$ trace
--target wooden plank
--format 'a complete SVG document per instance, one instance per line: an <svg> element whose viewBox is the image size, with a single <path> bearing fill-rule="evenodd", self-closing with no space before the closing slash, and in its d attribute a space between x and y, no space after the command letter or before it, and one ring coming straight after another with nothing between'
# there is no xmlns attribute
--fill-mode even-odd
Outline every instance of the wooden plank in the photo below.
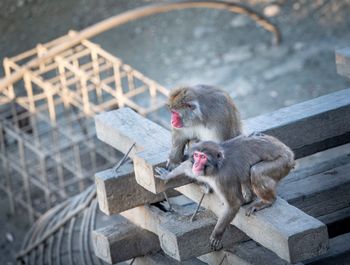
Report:
<svg viewBox="0 0 350 265"><path fill-rule="evenodd" d="M130 259L134 257L141 256L159 251L160 247L158 237L151 233L136 226L122 216L118 216L115 224L101 228L92 232L92 238L95 255L109 264L113 264Z"/></svg>
<svg viewBox="0 0 350 265"><path fill-rule="evenodd" d="M171 212L166 212L155 206L148 205L134 208L120 214L134 223L143 228L158 235L162 250L169 256L179 261L187 260L191 258L199 256L212 251L209 239L210 235L213 230L216 223L216 217L211 212L207 211L201 212L197 215L195 220L191 223L190 219L197 205L193 203L192 204L178 207L174 204L175 211ZM224 247L232 246L232 244L248 239L246 235L237 228L230 226L224 234L223 243Z"/></svg>
<svg viewBox="0 0 350 265"><path fill-rule="evenodd" d="M344 49L340 49L336 50L336 61L337 73L343 76L350 78L350 48L342 48Z"/></svg>
<svg viewBox="0 0 350 265"><path fill-rule="evenodd" d="M95 116L95 122L97 137L102 141L110 145L121 152L126 153L132 144L135 143L135 146L129 156L134 159L135 154L144 150L154 150L154 152L158 153L162 151L167 151L171 145L171 137L168 131L162 127L141 116L129 108L120 108L120 109L99 114Z"/></svg>
<svg viewBox="0 0 350 265"><path fill-rule="evenodd" d="M282 182L278 187L278 192L282 198L286 200L291 204L297 207L306 213L315 217L327 214L343 208L349 206L350 202L350 164L349 164L331 169L324 172L301 179L295 181L291 181L287 183Z"/></svg>
<svg viewBox="0 0 350 265"><path fill-rule="evenodd" d="M250 240L233 246L227 249L206 254L199 257L199 259L210 264L218 264L227 265L231 264L240 265L289 265L290 263L278 257L276 254L251 240ZM345 235L344 239L349 237L344 234L350 233L350 206L349 208L345 208L324 216L319 217L319 220L326 224L328 229L329 234L333 233L332 230L336 230L338 238L330 239L330 247L325 254L305 262L297 264L307 264L312 261L313 262L319 261L320 263L326 257L333 256L328 254L338 252L339 254L348 250L348 248L343 249L337 242ZM336 262L331 264L337 264Z"/></svg>
<svg viewBox="0 0 350 265"><path fill-rule="evenodd" d="M128 108L123 108L100 114L95 117L95 121L97 136L100 140L110 145L125 154L134 142L135 146L128 156L132 157L134 162L135 176L137 182L146 189L154 193L159 193L165 191L170 188L189 183L189 179L185 177L179 180L170 181L166 184L162 181L154 177L154 168L158 166L164 166L169 154L171 143L171 136L169 131L134 112Z"/></svg>
<svg viewBox="0 0 350 265"><path fill-rule="evenodd" d="M133 265L204 265L208 264L196 258L194 258L184 261L180 262L171 258L162 252L160 252L153 255L148 255L141 257L137 257L134 262Z"/></svg>
<svg viewBox="0 0 350 265"><path fill-rule="evenodd" d="M280 117L276 114L265 118L270 122L265 122L258 117L259 123L255 122L250 122L250 130L259 131L264 131L253 129L256 128L270 126L271 132L275 131L279 132L285 130L292 124L297 127L292 132L299 135L298 139L293 138L291 142L293 148L300 152L300 156L307 154L316 150L321 150L326 147L339 144L348 139L347 130L348 117L349 99L349 90L343 90L311 101L299 104L299 109L297 112L293 107L284 108ZM321 246L320 250L323 251L326 244L323 240L324 234L324 226L314 230L319 232L319 238ZM314 123L320 123L323 125L313 130L309 126L308 131L302 131L302 125L307 126ZM289 255L288 250L288 248L283 245L276 250L282 252L278 255ZM290 120L287 114L289 110L295 116ZM308 255L316 255L314 248ZM309 112L310 116L305 116L305 112ZM270 212L272 208L265 210ZM277 231L280 228L277 223ZM313 145L313 141L318 144ZM275 246L270 246L273 250ZM261 124L257 127L254 125ZM265 128L265 132L269 131ZM306 249L311 246L306 246Z"/></svg>
<svg viewBox="0 0 350 265"><path fill-rule="evenodd" d="M204 255L198 258L207 264L235 265L290 265L292 264L281 259L272 252L261 246L253 241L247 241L234 246L228 249L210 253ZM350 233L336 237L330 240L329 249L325 254L301 263L301 262L293 265L327 265L331 264L338 265L345 265L350 263Z"/></svg>
<svg viewBox="0 0 350 265"><path fill-rule="evenodd" d="M206 254L197 258L209 264L234 265L289 265L292 264L278 257L276 254L253 241L248 241L236 245L228 249L218 251ZM302 263L297 263L296 265L302 265Z"/></svg>
<svg viewBox="0 0 350 265"><path fill-rule="evenodd" d="M326 252L328 244L328 238L327 229L325 225L316 219L304 213L300 210L280 198L279 197L272 206L256 213L255 215L248 217L245 214L245 207L241 207L237 215L231 223L248 235L250 238L276 253L280 257L292 263L294 263L314 257ZM189 184L175 189L179 191L187 197L196 202L200 200L202 193L197 184ZM203 201L202 206L212 211L219 216L221 203L215 194L210 194L205 196Z"/></svg>
<svg viewBox="0 0 350 265"><path fill-rule="evenodd" d="M350 142L350 89L345 89L297 104L266 114L243 121L249 133L256 131L263 132L275 136L292 148L295 153L297 158L301 157Z"/></svg>
<svg viewBox="0 0 350 265"><path fill-rule="evenodd" d="M155 194L145 189L136 182L134 174L133 165L131 164L125 164L119 168L116 174L113 169L104 170L95 174L95 180L99 205L101 211L107 215L112 215L148 203L155 203L164 200L164 196L162 193L158 194ZM180 194L173 190L169 190L166 194L170 197L178 195Z"/></svg>
<svg viewBox="0 0 350 265"><path fill-rule="evenodd" d="M286 183L292 182L314 175L330 170L343 165L350 164L350 144L346 144L341 146L325 150L321 152L305 157L298 159L296 164L296 168L289 173L280 183L279 185Z"/></svg>
<svg viewBox="0 0 350 265"><path fill-rule="evenodd" d="M318 219L327 225L329 236L330 238L338 236L342 234L349 233L350 233L350 206L345 208L344 208L328 214L318 217Z"/></svg>
<svg viewBox="0 0 350 265"><path fill-rule="evenodd" d="M309 261L305 262L305 264L312 265L329 265L327 264L345 265L350 264L350 233L348 233L337 237L330 240L330 244L329 251L325 254Z"/></svg>
<svg viewBox="0 0 350 265"><path fill-rule="evenodd" d="M170 149L168 147L165 151L155 152L155 150L146 150L137 154L133 159L134 163L135 177L138 184L142 186L146 189L156 194L162 192L166 191L166 190L193 182L192 180L185 176L180 177L176 179L171 180L166 183L159 179L154 177L156 167L164 167L169 154Z"/></svg>

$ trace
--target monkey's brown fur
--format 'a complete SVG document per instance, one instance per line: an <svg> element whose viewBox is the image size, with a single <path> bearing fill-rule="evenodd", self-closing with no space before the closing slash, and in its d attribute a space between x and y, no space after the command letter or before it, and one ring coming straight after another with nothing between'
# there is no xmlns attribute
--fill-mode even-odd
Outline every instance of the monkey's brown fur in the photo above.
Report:
<svg viewBox="0 0 350 265"><path fill-rule="evenodd" d="M183 126L182 128L172 128L172 146L168 165L170 170L181 163L184 157L184 151L186 144L190 141L209 140L219 142L224 141L239 135L242 133L241 122L239 113L231 97L225 92L215 87L202 85L176 88L172 90L169 96L168 103L169 109L178 113L181 119Z"/></svg>
<svg viewBox="0 0 350 265"><path fill-rule="evenodd" d="M274 137L266 135L258 135L244 136L242 135L219 144L212 141L200 142L191 148L190 158L172 171L158 170L160 174L159 178L166 180L172 179L184 173L190 177L200 181L208 183L224 204L224 212L219 218L217 223L211 235L210 240L212 247L216 249L218 248L223 234L226 228L233 219L241 206L245 201L240 187L243 183L258 197L246 211L247 215L272 205L276 198L276 186L279 181L288 174L295 164L294 155L291 149ZM193 152L197 151L206 154L207 161L200 175L195 175L192 169L194 162Z"/></svg>

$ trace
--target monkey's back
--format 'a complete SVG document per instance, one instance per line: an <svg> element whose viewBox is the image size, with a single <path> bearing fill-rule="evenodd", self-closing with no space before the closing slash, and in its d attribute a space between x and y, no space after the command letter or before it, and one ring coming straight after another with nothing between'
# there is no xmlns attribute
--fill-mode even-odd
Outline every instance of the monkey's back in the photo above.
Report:
<svg viewBox="0 0 350 265"><path fill-rule="evenodd" d="M225 158L227 169L230 169L231 172L225 172L228 174L236 175L240 177L249 177L250 171L251 166L261 161L272 161L278 158L278 157L285 156L286 160L290 161L291 167L294 165L294 154L292 150L275 137L267 135L249 136L244 136L242 135L224 142L221 145L224 151ZM236 166L229 166L233 164Z"/></svg>
<svg viewBox="0 0 350 265"><path fill-rule="evenodd" d="M238 110L235 105L233 100L228 93L218 88L211 86L202 85L198 85L193 87L193 92L197 97L199 102L203 102L206 104L200 104L201 111L203 115L203 120L208 128L215 128L219 127L222 134L222 141L228 140L241 134L242 132L240 115Z"/></svg>

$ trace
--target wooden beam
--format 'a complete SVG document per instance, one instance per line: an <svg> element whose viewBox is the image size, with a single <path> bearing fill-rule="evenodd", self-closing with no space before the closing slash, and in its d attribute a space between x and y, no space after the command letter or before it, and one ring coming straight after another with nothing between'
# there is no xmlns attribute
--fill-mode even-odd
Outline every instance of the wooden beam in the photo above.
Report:
<svg viewBox="0 0 350 265"><path fill-rule="evenodd" d="M345 165L330 169L318 174L309 176L295 181L291 180L286 183L281 183L278 188L278 192L282 198L286 200L291 204L297 207L306 213L316 217L333 212L348 206L350 201L350 164Z"/></svg>
<svg viewBox="0 0 350 265"><path fill-rule="evenodd" d="M153 255L148 255L141 257L137 257L134 262L133 265L207 265L205 264L211 265L196 258L194 258L184 261L180 262L176 260L171 258L162 252L160 252Z"/></svg>
<svg viewBox="0 0 350 265"><path fill-rule="evenodd" d="M281 259L272 252L259 245L252 241L248 241L236 245L228 249L209 253L199 257L198 258L202 261L209 264L233 265L291 265L290 263ZM329 249L325 254L303 262L294 263L294 265L317 265L340 264L347 264L350 260L350 233L346 233L335 238L330 239Z"/></svg>
<svg viewBox="0 0 350 265"><path fill-rule="evenodd" d="M131 151L129 156L133 159L134 163L135 176L137 183L153 193L159 193L165 191L170 188L189 183L189 179L185 177L179 180L174 181L170 181L166 184L161 180L154 178L154 168L158 166L164 166L167 159L171 144L171 135L166 129L145 118L128 108L123 108L116 110L100 114L95 117L95 121L97 136L100 140L110 145L125 154L132 144L135 143L135 147Z"/></svg>
<svg viewBox="0 0 350 265"><path fill-rule="evenodd" d="M155 194L145 189L136 182L132 164L125 164L119 168L117 173L112 169L102 171L95 174L95 180L99 205L101 211L107 215L112 215L148 203L153 203L161 201L165 199L163 193ZM177 195L179 195L179 193L173 190L169 190L166 194L170 197Z"/></svg>
<svg viewBox="0 0 350 265"><path fill-rule="evenodd" d="M206 254L197 258L201 259L200 260L209 264L234 265L290 265L290 263L280 258L275 254L267 249L259 245L253 241L248 241L236 245L230 248ZM296 265L302 265L302 263L297 263Z"/></svg>
<svg viewBox="0 0 350 265"><path fill-rule="evenodd" d="M110 264L115 264L115 263L131 259L131 258L141 256L159 251L160 249L159 241L157 236L145 230L140 228L133 224L125 218L121 216L116 216L115 224L92 231L92 239L95 255L99 258Z"/></svg>
<svg viewBox="0 0 350 265"><path fill-rule="evenodd" d="M178 207L174 204L175 211L170 212L166 212L155 206L148 205L135 208L121 213L124 217L143 228L158 235L161 247L165 254L179 261L187 260L213 251L210 245L209 237L216 223L216 217L210 211L201 212L197 215L195 220L191 223L190 219L197 205L193 203L188 205ZM243 241L248 239L246 235L234 226L230 226L224 234L223 243L223 247L228 247L235 243Z"/></svg>
<svg viewBox="0 0 350 265"><path fill-rule="evenodd" d="M329 251L323 255L314 259L305 262L305 264L310 265L317 265L338 264L349 264L350 262L350 233L347 233L334 238L330 240L330 244Z"/></svg>
<svg viewBox="0 0 350 265"><path fill-rule="evenodd" d="M328 244L328 239L327 228L324 224L291 205L279 197L271 207L258 212L254 215L247 217L245 214L245 207L241 207L236 216L231 223L248 235L250 238L276 253L280 257L292 263L299 262L322 254L326 252ZM180 192L195 202L199 202L203 194L197 184L189 184L175 189ZM213 211L216 215L221 215L221 203L218 197L214 194L210 194L206 196L202 202L202 206Z"/></svg>
<svg viewBox="0 0 350 265"><path fill-rule="evenodd" d="M135 143L135 146L129 156L134 159L136 153L146 150L150 152L158 153L162 151L167 151L171 143L171 137L168 131L162 127L141 116L129 108L120 108L120 109L99 114L95 116L95 122L97 137L102 141L110 145L121 152L126 153L132 144Z"/></svg>
<svg viewBox="0 0 350 265"><path fill-rule="evenodd" d="M284 108L280 109L276 111L243 121L248 134L255 131L261 132L275 136L292 148L295 153L297 158L306 156L314 153L350 142L350 89L345 89Z"/></svg>
<svg viewBox="0 0 350 265"><path fill-rule="evenodd" d="M337 73L340 75L350 78L350 48L342 48L344 49L340 49L336 50L336 61Z"/></svg>
<svg viewBox="0 0 350 265"><path fill-rule="evenodd" d="M329 236L331 238L336 237L342 234L349 233L350 233L350 206L327 214L322 216L318 217L318 219L327 225Z"/></svg>
<svg viewBox="0 0 350 265"><path fill-rule="evenodd" d="M262 116L248 120L247 122L248 131L261 131L275 135L280 138L292 147L301 156L333 146L338 145L349 140L348 134L349 122L350 90L347 89L289 107L280 110L271 114ZM248 234L255 240L266 246L287 260L294 260L303 259L320 254L324 251L327 245L327 232L325 226L280 199L273 207L259 213L253 218L249 220L245 220L244 214L240 213L237 217L241 216L244 221L240 222L238 227ZM154 151L143 150L139 153L147 153L142 157L135 153L134 160L143 160L147 159L152 162L147 164L139 170L140 174L140 178L145 178L142 184L153 183L146 181L149 177L152 180L154 174L153 168L166 159L165 150L161 146L160 150L152 149ZM201 196L201 192L196 193L197 186L190 184L177 189L178 190L198 202ZM287 220L291 214L297 221L298 225L291 227ZM218 200L213 200L207 208L217 210L219 204ZM274 236L281 239L276 247L276 242L266 242L268 238L274 238ZM244 227L244 222L253 223L256 229L251 229L251 227ZM264 227L264 223L268 228L262 237L259 228ZM113 142L113 138L106 137L107 141ZM170 137L169 133L163 131L166 137ZM157 185L152 185L156 187L149 189L153 191L157 189ZM312 244L310 242L310 237L315 237ZM158 159L156 156L160 154L164 158ZM300 235L305 235L304 239L300 240ZM291 245L288 241L297 241ZM272 222L275 219L280 221L278 223ZM106 130L100 130L102 134ZM303 226L304 222L309 226ZM197 198L192 198L196 194ZM285 231L289 229L295 231ZM297 258L295 253L298 253Z"/></svg>

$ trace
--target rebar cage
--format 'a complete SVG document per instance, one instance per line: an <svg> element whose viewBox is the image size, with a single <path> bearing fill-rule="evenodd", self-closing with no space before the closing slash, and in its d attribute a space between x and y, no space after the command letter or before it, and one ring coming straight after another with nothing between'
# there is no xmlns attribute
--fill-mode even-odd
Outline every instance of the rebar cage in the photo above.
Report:
<svg viewBox="0 0 350 265"><path fill-rule="evenodd" d="M126 64L121 60L90 41L85 39L48 59L40 59L47 51L75 36L75 31L43 45L39 43L37 47L12 58L5 58L3 64L6 76L10 76L13 72L24 71L21 78L8 86L0 92L0 151L0 171L3 176L0 181L0 188L7 194L12 212L19 207L24 208L29 214L30 221L34 220L53 205L71 195L81 191L92 182L94 173L114 165L120 154L108 146L97 140L94 127L93 115L103 111L126 106L147 117L162 123L161 114L164 109L164 103L168 93L167 89ZM40 60L36 67L23 67L32 59Z"/></svg>

